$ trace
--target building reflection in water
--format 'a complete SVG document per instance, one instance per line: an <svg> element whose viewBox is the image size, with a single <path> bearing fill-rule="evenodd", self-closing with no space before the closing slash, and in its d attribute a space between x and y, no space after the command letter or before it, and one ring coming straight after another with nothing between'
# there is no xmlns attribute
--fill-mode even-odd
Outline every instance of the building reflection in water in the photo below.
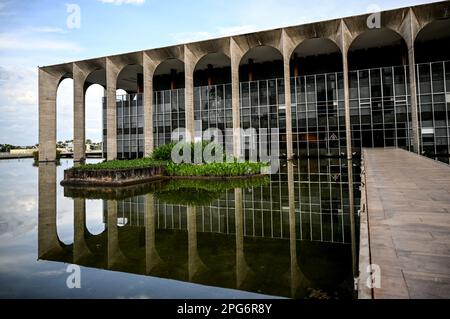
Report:
<svg viewBox="0 0 450 319"><path fill-rule="evenodd" d="M103 201L103 219L106 230L97 235L90 234L86 227L86 199L81 196L72 195L74 208L74 243L67 246L58 239L56 225L56 166L49 164L39 166L39 258L91 267L172 279L214 286L296 298L318 298L353 297L353 280L357 275L357 207L353 203L359 203L359 167L345 160L334 158L318 160L308 159L285 163L280 174L271 176L270 181L260 186L226 189L217 193L208 191L191 195L202 199L200 205L194 202L180 203L176 196L182 196L182 190L178 189L174 195L175 203L163 192L154 187L148 192L143 185L124 191L124 196L117 196L117 191L108 194ZM204 198L210 198L210 202L206 204ZM135 196L123 198L128 193Z"/></svg>

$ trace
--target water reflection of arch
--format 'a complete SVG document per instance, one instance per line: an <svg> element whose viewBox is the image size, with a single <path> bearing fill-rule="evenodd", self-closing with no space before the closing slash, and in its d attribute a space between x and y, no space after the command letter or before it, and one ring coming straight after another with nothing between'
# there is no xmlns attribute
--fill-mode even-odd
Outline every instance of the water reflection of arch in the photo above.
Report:
<svg viewBox="0 0 450 319"><path fill-rule="evenodd" d="M344 287L347 282L347 286L351 287L353 283L352 270L352 253L350 245L344 245L303 240L297 242L297 260L298 266L308 285L318 291L326 292L331 291L333 294L332 288ZM312 292L303 285L297 288L293 297L304 297ZM347 297L351 296L351 291L343 291Z"/></svg>
<svg viewBox="0 0 450 319"><path fill-rule="evenodd" d="M56 167L55 163L39 164L39 172L38 207L39 212L38 221L38 259L59 260L70 262L72 259L72 251L73 245L65 245L58 237L56 220L57 216L57 204Z"/></svg>
<svg viewBox="0 0 450 319"><path fill-rule="evenodd" d="M250 270L240 287L242 289L251 291L253 287L257 286L259 292L271 295L285 295L290 289L291 282L290 273L291 264L290 255L290 244L288 240L257 238L245 237L244 242L244 253L246 262ZM264 246L264 253L261 252L261 246Z"/></svg>
<svg viewBox="0 0 450 319"><path fill-rule="evenodd" d="M74 222L80 226L77 232L85 242L85 255L76 253L78 238L65 257L63 249L46 258L68 262L75 262L86 266L193 282L202 284L295 297L309 296L308 286L326 290L329 285L320 278L327 275L330 282L349 284L347 274L333 267L348 267L347 258L350 247L347 236L332 243L329 238L301 237L300 207L298 184L308 182L345 184L346 177L342 176L335 182L330 173L347 171L341 159L329 159L324 163L312 162L289 169L293 163L283 168L280 175L265 186L226 191L210 205L199 207L194 210L185 206L164 204L150 194L135 197L125 200L106 200L105 205L105 216L107 230L93 237L86 230L82 213ZM280 216L271 223L269 215L264 215L264 220L270 221L264 231L263 219L258 217L258 210L271 210ZM84 199L75 199L75 206L84 213ZM129 209L129 215L123 214L121 206L128 207L134 202L136 209ZM259 199L267 198L272 195L271 205ZM313 259L320 264L316 270L311 263ZM278 227L278 232L271 233L270 227ZM117 227L118 221L126 226ZM253 224L258 225L253 232Z"/></svg>

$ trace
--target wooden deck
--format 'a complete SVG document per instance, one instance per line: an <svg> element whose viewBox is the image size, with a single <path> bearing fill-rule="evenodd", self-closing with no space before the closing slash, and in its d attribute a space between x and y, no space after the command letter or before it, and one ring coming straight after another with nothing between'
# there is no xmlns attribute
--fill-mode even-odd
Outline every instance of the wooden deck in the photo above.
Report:
<svg viewBox="0 0 450 319"><path fill-rule="evenodd" d="M381 288L374 288L371 293L374 299L395 298L450 298L450 166L403 150L393 149L364 149L364 157L365 185L363 189L366 203L369 256L369 263L381 266Z"/></svg>

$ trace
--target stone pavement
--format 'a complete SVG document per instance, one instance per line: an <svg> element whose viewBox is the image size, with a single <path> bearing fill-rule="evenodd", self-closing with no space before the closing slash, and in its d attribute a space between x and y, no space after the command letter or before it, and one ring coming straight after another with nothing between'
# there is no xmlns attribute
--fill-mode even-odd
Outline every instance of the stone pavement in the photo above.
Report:
<svg viewBox="0 0 450 319"><path fill-rule="evenodd" d="M450 166L403 150L388 148L386 149L364 149L365 186L368 217L368 227L370 251L370 263L381 266L381 288L373 290L374 299L391 298L450 298Z"/></svg>

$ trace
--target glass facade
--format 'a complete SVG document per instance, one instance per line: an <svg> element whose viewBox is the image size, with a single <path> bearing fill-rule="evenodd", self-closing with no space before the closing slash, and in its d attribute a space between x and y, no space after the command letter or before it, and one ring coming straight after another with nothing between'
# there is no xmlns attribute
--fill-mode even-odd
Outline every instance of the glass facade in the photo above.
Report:
<svg viewBox="0 0 450 319"><path fill-rule="evenodd" d="M439 158L448 163L450 150L450 61L445 62L440 62L421 64L417 65L416 71L418 83L417 91L418 91L419 110L421 130L421 143L426 154L433 154L437 157L444 155L446 158Z"/></svg>
<svg viewBox="0 0 450 319"><path fill-rule="evenodd" d="M154 92L153 115L153 126L154 148L171 142L172 132L178 128L185 128L185 93L184 89L172 90L158 91Z"/></svg>
<svg viewBox="0 0 450 319"><path fill-rule="evenodd" d="M361 147L397 147L409 150L411 145L410 132L410 125L411 121L410 110L410 102L407 66L399 66L395 67L388 67L365 70L349 71L350 103L352 138L352 145L355 152L361 152Z"/></svg>
<svg viewBox="0 0 450 319"><path fill-rule="evenodd" d="M291 79L291 86L293 146L294 154L298 156L331 155L338 156L346 149L345 134L344 86L342 73L331 73L329 74L309 75Z"/></svg>
<svg viewBox="0 0 450 319"><path fill-rule="evenodd" d="M227 145L232 146L233 137L232 134L233 123L232 114L232 103L231 84L226 84L222 85L218 85L197 87L194 88L194 107L195 135L196 139L201 138L204 131L210 128L218 128L222 133L222 143L224 147Z"/></svg>
<svg viewBox="0 0 450 319"><path fill-rule="evenodd" d="M270 134L280 134L277 138L277 146L281 155L286 154L286 124L284 79L270 79L264 80L240 83L240 103L241 129L246 130L253 128L256 130L257 136L247 136L245 139L245 145L241 145L246 151L246 158L256 156L248 153L250 148L248 145L250 139L258 143L258 148L261 140L268 142L268 154L273 154L270 145L271 138ZM261 130L265 128L265 133Z"/></svg>
<svg viewBox="0 0 450 319"><path fill-rule="evenodd" d="M372 69L349 71L349 87L352 139L353 152L360 153L362 147L397 147L411 151L411 120L408 66L392 66ZM291 79L293 147L296 156L316 156L320 155L341 156L346 150L343 73L333 73L302 76ZM425 154L448 163L450 150L450 61L418 64L416 71L421 145ZM282 157L286 152L286 120L283 78L256 81L240 83L240 102L241 128L246 130L254 127L256 136L247 130L244 135L246 158L253 157L248 146L251 138L259 148L262 139L268 141L269 154L272 153L269 135L272 129L278 130L277 143ZM196 128L196 139L200 138L200 133L209 128L219 128L225 135L225 142L231 147L232 131L232 117L231 84L198 87L194 87L194 116ZM117 98L117 134L118 158L132 158L144 156L142 94L134 94ZM185 93L183 89L154 92L154 142L155 147L171 142L171 133L176 129L185 127ZM104 100L103 107L103 124L104 152L106 155L106 105Z"/></svg>
<svg viewBox="0 0 450 319"><path fill-rule="evenodd" d="M144 155L144 133L143 98L143 94L128 94L130 95L117 96L116 103L117 101L117 159L127 159L142 158Z"/></svg>
<svg viewBox="0 0 450 319"><path fill-rule="evenodd" d="M352 142L353 151L359 153L362 147L396 147L411 150L411 122L408 66L394 66L372 69L349 71L349 84ZM293 146L295 155L339 155L345 152L345 121L343 81L342 73L325 74L305 76L291 79L292 92ZM450 153L449 123L450 113L450 96L447 88L450 82L449 62L436 62L417 65L419 121L423 151L430 156L446 155ZM448 157L439 159L448 162Z"/></svg>

